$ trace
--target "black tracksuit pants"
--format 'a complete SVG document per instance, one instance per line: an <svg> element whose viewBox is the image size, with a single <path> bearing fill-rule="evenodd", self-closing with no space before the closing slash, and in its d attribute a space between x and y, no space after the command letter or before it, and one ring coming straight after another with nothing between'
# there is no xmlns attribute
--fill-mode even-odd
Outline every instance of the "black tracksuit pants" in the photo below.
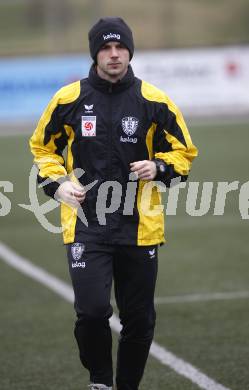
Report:
<svg viewBox="0 0 249 390"><path fill-rule="evenodd" d="M79 251L75 253L75 244L67 245L69 268L75 295L75 308L77 315L77 320L75 326L75 335L78 345L82 364L90 373L90 380L94 383L102 383L112 387L113 381L112 350L112 339L109 319L113 312L110 302L112 280L114 279L115 296L119 312L122 328L119 340L116 379L118 390L137 390L143 374L153 336L155 323L154 295L157 273L157 246L131 246L88 243L81 246Z"/></svg>

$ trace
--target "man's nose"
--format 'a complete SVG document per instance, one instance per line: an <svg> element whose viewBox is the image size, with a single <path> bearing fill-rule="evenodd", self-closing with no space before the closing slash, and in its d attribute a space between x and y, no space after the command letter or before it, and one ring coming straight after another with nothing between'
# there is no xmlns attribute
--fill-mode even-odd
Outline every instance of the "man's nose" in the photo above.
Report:
<svg viewBox="0 0 249 390"><path fill-rule="evenodd" d="M118 57L118 49L117 51L116 47L112 47L111 50L111 57Z"/></svg>

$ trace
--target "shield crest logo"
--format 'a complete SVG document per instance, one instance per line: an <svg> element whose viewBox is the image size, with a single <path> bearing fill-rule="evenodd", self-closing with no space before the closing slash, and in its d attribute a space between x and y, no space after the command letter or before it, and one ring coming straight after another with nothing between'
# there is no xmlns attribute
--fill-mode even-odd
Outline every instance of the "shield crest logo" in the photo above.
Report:
<svg viewBox="0 0 249 390"><path fill-rule="evenodd" d="M134 117L128 116L129 117L124 117L122 120L122 127L124 132L129 136L133 135L137 129L139 121L138 119Z"/></svg>
<svg viewBox="0 0 249 390"><path fill-rule="evenodd" d="M71 253L74 260L77 261L81 259L84 249L84 244L80 243L74 243L73 245L72 243L71 249Z"/></svg>

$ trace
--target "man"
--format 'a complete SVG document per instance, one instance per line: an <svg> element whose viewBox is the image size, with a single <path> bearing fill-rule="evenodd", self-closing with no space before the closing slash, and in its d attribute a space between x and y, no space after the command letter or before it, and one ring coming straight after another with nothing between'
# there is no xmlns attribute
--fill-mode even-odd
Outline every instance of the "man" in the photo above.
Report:
<svg viewBox="0 0 249 390"><path fill-rule="evenodd" d="M113 389L112 341L109 319L113 312L110 303L111 286L114 278L115 294L122 327L118 348L116 382L118 390L137 390L143 374L153 336L155 324L154 294L157 272L158 245L164 243L163 211L157 209L160 204L160 188L155 184L156 179L168 186L173 178L187 179L192 161L197 154L180 111L164 93L146 82L135 77L129 63L133 55L134 47L132 32L122 18L102 18L89 31L90 52L94 62L87 78L64 87L56 93L44 113L29 143L39 169L38 181L45 184L44 189L47 194L60 200L64 242L67 246L69 268L75 295L75 308L77 315L75 334L82 364L90 373L91 389ZM65 163L62 153L67 145L67 158ZM77 176L77 170L81 169L81 174Z"/></svg>

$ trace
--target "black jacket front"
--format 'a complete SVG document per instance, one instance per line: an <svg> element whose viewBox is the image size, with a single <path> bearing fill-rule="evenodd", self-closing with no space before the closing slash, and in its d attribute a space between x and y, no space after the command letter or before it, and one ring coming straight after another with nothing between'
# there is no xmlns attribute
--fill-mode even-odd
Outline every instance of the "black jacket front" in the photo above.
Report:
<svg viewBox="0 0 249 390"><path fill-rule="evenodd" d="M153 86L135 77L130 66L124 78L115 84L99 78L93 65L89 73L89 77L62 88L52 99L39 122L37 128L30 141L31 149L39 168L39 182L49 178L53 181L44 187L46 194L53 196L62 180L78 180L84 186L91 185L81 209L76 210L62 203L62 224L64 228L64 243L93 241L107 243L136 245L150 245L164 242L164 232L163 211L155 212L161 203L160 190L157 185L142 180L136 181L130 174L130 162L155 159L158 169L157 179L168 185L171 179L179 175L183 181L187 178L193 158L198 154L193 144L180 111L164 93ZM63 151L67 145L67 160L64 160Z"/></svg>

